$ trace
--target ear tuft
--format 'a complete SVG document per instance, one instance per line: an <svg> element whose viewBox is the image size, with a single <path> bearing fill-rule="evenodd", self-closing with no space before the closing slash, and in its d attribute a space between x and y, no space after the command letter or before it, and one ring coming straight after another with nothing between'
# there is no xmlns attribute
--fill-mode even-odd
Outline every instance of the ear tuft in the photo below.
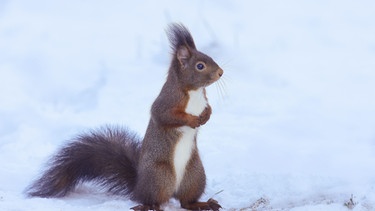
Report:
<svg viewBox="0 0 375 211"><path fill-rule="evenodd" d="M191 49L196 49L194 41L189 31L184 25L176 23L173 23L169 25L167 31L166 30L171 46L172 50L175 52L182 46L186 46Z"/></svg>

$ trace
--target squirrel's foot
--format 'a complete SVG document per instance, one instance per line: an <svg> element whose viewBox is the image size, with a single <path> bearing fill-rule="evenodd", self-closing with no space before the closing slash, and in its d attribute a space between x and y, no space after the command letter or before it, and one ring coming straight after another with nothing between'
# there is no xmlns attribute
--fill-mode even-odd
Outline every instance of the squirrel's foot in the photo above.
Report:
<svg viewBox="0 0 375 211"><path fill-rule="evenodd" d="M217 211L221 208L222 208L220 204L218 203L219 202L213 199L211 197L207 202L212 210Z"/></svg>
<svg viewBox="0 0 375 211"><path fill-rule="evenodd" d="M219 203L215 200L211 198L206 202L198 202L187 204L182 204L182 208L190 210L210 210L217 211L221 208L222 208Z"/></svg>
<svg viewBox="0 0 375 211"><path fill-rule="evenodd" d="M163 211L161 210L159 205L138 205L136 206L135 206L129 209L131 209L135 211L147 211L151 210L156 211Z"/></svg>

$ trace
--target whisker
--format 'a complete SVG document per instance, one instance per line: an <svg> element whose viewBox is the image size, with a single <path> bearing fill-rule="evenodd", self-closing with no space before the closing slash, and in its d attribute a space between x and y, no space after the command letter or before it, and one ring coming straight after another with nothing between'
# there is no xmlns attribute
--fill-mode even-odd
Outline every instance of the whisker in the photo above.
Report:
<svg viewBox="0 0 375 211"><path fill-rule="evenodd" d="M221 79L217 82L216 87L216 89L220 100L223 101L225 100L225 98L227 95L224 84L223 85L224 81L225 80Z"/></svg>
<svg viewBox="0 0 375 211"><path fill-rule="evenodd" d="M224 78L225 79L224 77L220 84L221 86L222 91L223 95L223 99L224 98L227 96L228 96L226 85Z"/></svg>
<svg viewBox="0 0 375 211"><path fill-rule="evenodd" d="M217 82L215 85L216 92L219 97L219 100L221 98L220 94L221 96L219 88L220 84L220 80L218 81Z"/></svg>
<svg viewBox="0 0 375 211"><path fill-rule="evenodd" d="M221 62L221 65L219 65L225 68L226 67L228 67L228 66L231 62L233 60L230 59L225 60L227 61Z"/></svg>
<svg viewBox="0 0 375 211"><path fill-rule="evenodd" d="M227 90L227 83L225 83L229 80L230 82L230 77L228 76L227 71L223 71L225 72L223 76L217 81L215 87L216 85L216 92L218 93L219 99L222 102L224 102L226 99L228 95ZM220 66L225 70L231 69L230 67L229 69L230 63L231 63L233 59L228 59L228 58L224 61L219 62L221 63Z"/></svg>

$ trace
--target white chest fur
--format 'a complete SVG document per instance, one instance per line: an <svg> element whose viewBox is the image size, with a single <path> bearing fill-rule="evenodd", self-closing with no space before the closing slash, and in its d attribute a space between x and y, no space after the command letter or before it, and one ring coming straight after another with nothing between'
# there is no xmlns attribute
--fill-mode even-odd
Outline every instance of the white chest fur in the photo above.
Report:
<svg viewBox="0 0 375 211"><path fill-rule="evenodd" d="M179 128L179 129L182 134L180 139L179 139L175 149L174 156L174 165L176 177L176 192L179 187L185 173L185 170L187 163L190 159L193 148L195 144L194 140L197 133L197 129L192 128L188 126L184 126ZM208 103L204 95L203 88L193 91L189 91L189 100L186 107L185 112L196 116L200 115L206 107Z"/></svg>
<svg viewBox="0 0 375 211"><path fill-rule="evenodd" d="M185 110L185 112L196 116L199 116L203 111L206 107L208 102L207 101L204 94L203 88L201 88L197 90L193 90L188 92L189 96L189 100L187 106Z"/></svg>

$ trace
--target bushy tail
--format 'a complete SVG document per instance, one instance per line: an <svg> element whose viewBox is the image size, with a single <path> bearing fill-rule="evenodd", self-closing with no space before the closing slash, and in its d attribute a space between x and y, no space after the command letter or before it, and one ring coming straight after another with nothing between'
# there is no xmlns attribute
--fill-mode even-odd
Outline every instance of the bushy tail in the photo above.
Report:
<svg viewBox="0 0 375 211"><path fill-rule="evenodd" d="M61 149L51 160L42 176L31 185L26 191L29 196L46 197L60 197L64 196L78 184L85 181L94 181L106 188L112 193L131 196L136 182L137 171L137 167L140 149L140 138L135 134L126 129L118 128L105 127L79 136L70 143Z"/></svg>

